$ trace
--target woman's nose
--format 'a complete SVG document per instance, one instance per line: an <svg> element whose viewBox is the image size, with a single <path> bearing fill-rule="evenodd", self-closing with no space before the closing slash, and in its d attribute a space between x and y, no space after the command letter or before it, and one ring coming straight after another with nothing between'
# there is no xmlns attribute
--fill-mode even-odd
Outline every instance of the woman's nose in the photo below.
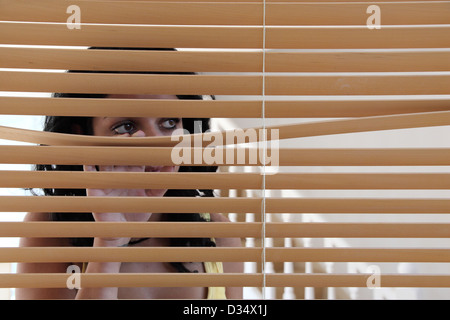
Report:
<svg viewBox="0 0 450 320"><path fill-rule="evenodd" d="M145 131L140 130L136 131L133 135L132 133L132 137L144 137L147 135L143 132Z"/></svg>
<svg viewBox="0 0 450 320"><path fill-rule="evenodd" d="M145 137L158 136L163 134L151 126L150 128L141 129L137 131L130 136L134 137Z"/></svg>

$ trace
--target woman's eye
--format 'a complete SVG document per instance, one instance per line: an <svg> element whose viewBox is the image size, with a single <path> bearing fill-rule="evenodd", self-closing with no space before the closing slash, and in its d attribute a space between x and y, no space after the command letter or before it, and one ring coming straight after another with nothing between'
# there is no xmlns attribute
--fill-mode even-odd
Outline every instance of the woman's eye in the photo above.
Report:
<svg viewBox="0 0 450 320"><path fill-rule="evenodd" d="M134 124L130 122L126 122L118 125L113 128L114 133L117 134L127 134L125 133L133 134L135 130L135 128Z"/></svg>
<svg viewBox="0 0 450 320"><path fill-rule="evenodd" d="M161 126L165 129L169 129L167 130L174 129L175 129L177 125L181 120L182 119L176 118L173 118L169 119L165 119L163 122L162 120Z"/></svg>

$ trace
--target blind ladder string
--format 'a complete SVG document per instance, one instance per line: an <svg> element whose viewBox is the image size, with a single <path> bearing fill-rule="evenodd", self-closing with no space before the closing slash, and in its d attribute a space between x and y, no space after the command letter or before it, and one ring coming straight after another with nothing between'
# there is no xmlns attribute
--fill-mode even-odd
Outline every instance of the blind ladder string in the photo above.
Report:
<svg viewBox="0 0 450 320"><path fill-rule="evenodd" d="M265 207L266 201L266 162L267 140L266 134L265 111L265 75L266 53L266 0L263 0L263 26L262 55L262 116L263 148L263 153L262 160L263 164L262 171L262 224L262 267L263 281L262 298L266 300L266 274L265 270L266 258L266 218Z"/></svg>

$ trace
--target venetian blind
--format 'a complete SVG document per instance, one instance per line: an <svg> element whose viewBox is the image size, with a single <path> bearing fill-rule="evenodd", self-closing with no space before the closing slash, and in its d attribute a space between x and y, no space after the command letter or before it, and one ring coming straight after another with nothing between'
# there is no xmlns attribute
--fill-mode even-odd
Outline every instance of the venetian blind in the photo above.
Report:
<svg viewBox="0 0 450 320"><path fill-rule="evenodd" d="M0 248L1 262L42 262L109 261L113 255L118 261L211 261L255 263L256 267L244 274L82 274L82 286L234 286L264 288L366 287L371 273L322 270L312 263L358 262L371 264L394 263L450 263L450 224L444 220L450 209L449 196L427 197L428 191L450 189L450 151L444 135L437 147L412 147L407 143L392 148L388 135L407 129L449 126L450 113L450 1L345 1L310 2L266 0L226 1L120 1L0 0L0 91L13 93L0 98L0 115L63 116L206 117L234 120L244 128L255 128L251 142L269 141L246 147L245 161L239 162L236 141L225 140L232 127L197 135L201 142L190 150L193 160L197 151L204 155L213 135L219 143L215 148L220 170L216 173L41 172L1 170L0 187L5 188L154 188L217 189L220 196L213 198L169 198L1 196L1 212L107 212L120 209L122 213L152 210L169 213L204 212L230 214L232 222L196 223L169 222L125 223L90 222L0 222L1 237L237 237L254 241L239 248L8 248ZM172 151L179 143L167 136L123 139L50 133L6 126L0 127L0 136L13 144L0 146L2 164L173 165ZM93 99L26 97L20 93L53 93L214 95L216 100L153 100ZM382 287L450 287L449 273L382 273ZM66 287L67 274L10 274L0 274L1 287ZM375 147L320 147L300 144L312 138L360 137L361 132L385 132L386 140ZM440 239L442 246L420 247L359 246L354 240L376 239ZM425 190L425 196L370 196L376 190L408 191ZM317 239L353 239L350 246L313 246ZM305 191L348 190L343 196L309 196ZM191 72L196 74L105 74L106 70L137 72ZM87 47L119 48L174 48L178 51L148 50L95 50ZM391 215L423 217L427 222L383 219ZM280 152L276 170L265 161L270 152ZM333 168L368 168L369 172L335 172ZM291 272L279 271L282 263L294 263ZM367 220L338 220L349 215L362 216ZM79 8L80 26L71 17ZM304 218L312 215L325 217L323 221ZM69 73L65 70L85 70L94 72ZM229 159L226 150L236 150ZM200 165L212 165L203 158ZM292 245L279 244L290 239Z"/></svg>

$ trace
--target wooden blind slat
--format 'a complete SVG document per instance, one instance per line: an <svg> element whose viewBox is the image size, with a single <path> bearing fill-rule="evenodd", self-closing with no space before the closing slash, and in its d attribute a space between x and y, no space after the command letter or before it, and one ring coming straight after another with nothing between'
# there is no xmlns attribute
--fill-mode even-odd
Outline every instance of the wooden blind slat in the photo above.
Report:
<svg viewBox="0 0 450 320"><path fill-rule="evenodd" d="M166 273L121 273L117 274L113 273L86 273L81 275L82 286L86 288L89 287L186 287L199 286L203 287L214 286L231 286L235 287L244 286L252 286L259 287L262 283L262 274L234 274L230 273L224 274L218 274L192 273L188 274ZM67 288L67 282L69 274L59 273L40 273L36 274L30 273L23 273L21 274L0 274L0 287L7 288Z"/></svg>
<svg viewBox="0 0 450 320"><path fill-rule="evenodd" d="M55 237L59 238L74 237L109 237L113 236L122 237L216 237L250 237L261 238L263 223L255 222L216 222L212 223L198 222L183 223L179 222L146 222L142 223L136 222L1 222L0 227L2 237ZM450 238L449 224L443 223L327 223L294 223L272 222L265 224L265 236L269 238L284 238L288 237L303 238L327 238L331 237L350 238Z"/></svg>
<svg viewBox="0 0 450 320"><path fill-rule="evenodd" d="M450 164L450 148L357 148L325 148L321 149L315 148L279 148L279 166L286 166L445 166ZM61 146L16 146L2 145L0 148L2 155L0 163L25 164L35 164L90 165L94 164L103 165L146 165L150 164L167 165L175 164L171 158L172 148L158 147L151 148L129 147L125 148L115 147L87 147L77 146L73 147ZM261 165L261 161L253 165L248 161L239 162L234 160L233 165L247 165L252 166ZM248 152L259 152L259 150L250 148ZM218 166L230 165L225 161ZM201 165L207 165L203 160ZM192 152L196 151L195 147Z"/></svg>
<svg viewBox="0 0 450 320"><path fill-rule="evenodd" d="M74 172L13 171L2 170L0 174L0 188L98 188L144 188L151 189L155 188L184 189L260 189L263 184L263 176L259 173L236 173L224 172L206 173L178 172L174 173L156 172ZM450 189L450 173L444 173L325 173L278 173L274 175L269 175L264 178L265 189Z"/></svg>
<svg viewBox="0 0 450 320"><path fill-rule="evenodd" d="M176 2L135 2L131 5L125 1L74 1L69 5L78 5L83 14L83 23L115 24L148 24L157 25L161 24L176 25L257 25L262 23L262 5L257 3L232 3L218 2L214 3ZM4 1L5 7L0 16L0 20L7 21L60 22L65 22L69 16L66 12L69 3L51 0L41 0L32 5L25 1Z"/></svg>
<svg viewBox="0 0 450 320"><path fill-rule="evenodd" d="M235 100L231 101L217 100L183 100L161 99L85 99L81 100L77 98L41 98L19 97L0 97L0 113L3 114L80 116L145 117L214 117L218 118L227 117L258 118L262 115L261 106L262 102L258 101L243 101ZM438 110L445 110L450 109L445 101L437 102L422 102L422 109L420 106L415 110L428 111L434 108ZM411 109L417 103L411 102ZM289 110L293 111L292 106Z"/></svg>
<svg viewBox="0 0 450 320"><path fill-rule="evenodd" d="M83 261L88 262L109 262L113 261L126 262L176 262L187 258L192 262L212 261L233 262L262 262L262 254L263 248L228 248L224 247L210 248L178 248L174 247L166 248L154 247L136 248L108 248L94 247L84 248L72 247L68 248L54 247L23 247L21 248L0 248L0 262L4 263L9 262L46 263ZM265 248L265 261L278 262L292 261L299 262L313 261L318 262L328 261L335 262L347 262L351 261L366 262L450 262L450 250L429 248L424 249L386 248Z"/></svg>
<svg viewBox="0 0 450 320"><path fill-rule="evenodd" d="M152 237L166 237L170 235L174 237L241 237L245 236L257 238L261 236L262 227L261 223L227 223L219 222L212 224L208 224L204 222L193 222L188 224L184 223L172 222L141 223L131 222L122 223L118 222L20 222L1 222L0 227L3 236L42 237L89 237L100 236L109 237L110 235L121 236L147 237L150 233Z"/></svg>
<svg viewBox="0 0 450 320"><path fill-rule="evenodd" d="M231 3L229 2L236 3L248 2L255 3L264 3L264 1L267 3L288 3L292 2L296 3L303 2L298 0L235 0L231 1L223 0L198 0L197 2L207 2L222 3L220 2ZM319 0L314 3L325 3L323 4L337 2L342 4L356 2L365 3L369 3L374 1L368 0L350 0L346 1L338 0ZM424 2L424 0L398 0L397 2ZM170 0L170 2L194 2L191 0ZM160 0L141 0L139 1L152 2L160 2ZM380 0L376 2L392 2L392 0ZM96 0L99 1L103 1L107 2L116 0ZM77 0L80 1L91 1L89 0Z"/></svg>
<svg viewBox="0 0 450 320"><path fill-rule="evenodd" d="M279 139L285 139L316 136L331 134L337 134L363 132L360 130L369 131L388 130L395 129L401 129L419 127L438 126L450 124L450 112L445 111L441 112L434 112L414 114L396 115L378 116L344 120L334 120L319 122L300 124L287 125L275 127L266 127L269 129L275 128L279 129Z"/></svg>
<svg viewBox="0 0 450 320"><path fill-rule="evenodd" d="M262 23L263 7L262 2L256 3L216 2L210 3L184 2L134 2L132 7L125 2L112 1L73 1L72 5L77 5L83 10L83 23L139 24L212 25L258 25ZM265 8L266 16L266 25L364 25L368 16L366 13L367 3L272 3L268 0ZM407 3L384 3L380 6L383 13L383 23L387 25L404 24L449 24L449 4L445 2L417 2ZM64 15L68 4L52 0L40 1L32 6L27 1L1 1L6 5L0 16L0 20L11 21L65 22L68 16Z"/></svg>
<svg viewBox="0 0 450 320"><path fill-rule="evenodd" d="M268 273L266 280L266 285L270 287L276 287L280 286L285 287L291 286L308 287L367 287L367 282L371 275L357 274L299 274L291 275L287 274L269 275ZM447 275L429 275L407 274L384 274L381 276L382 282L381 287L450 287L450 277Z"/></svg>
<svg viewBox="0 0 450 320"><path fill-rule="evenodd" d="M266 72L397 72L420 71L446 71L450 70L449 59L450 52L442 51L428 51L424 52L416 51L398 51L384 52L371 51L367 52L313 52L315 53L303 52L292 53L286 52L267 52L265 57L266 61Z"/></svg>
<svg viewBox="0 0 450 320"><path fill-rule="evenodd" d="M0 49L0 67L7 68L60 69L67 70L128 71L183 72L260 72L262 65L262 54L258 52L237 52L223 51L215 52L167 51L111 50L92 50L45 48L22 48L6 47Z"/></svg>
<svg viewBox="0 0 450 320"><path fill-rule="evenodd" d="M262 48L263 27L192 27L132 26L86 25L75 33L64 24L49 24L0 22L0 26L4 31L0 36L0 43L8 44L88 46L117 47L148 47L159 48L163 47L190 48L241 48L255 49ZM357 27L288 27L284 28L266 27L266 49L345 49L394 48L449 48L449 42L450 26L421 26L404 27L386 26L374 32L365 26Z"/></svg>
<svg viewBox="0 0 450 320"><path fill-rule="evenodd" d="M162 197L158 198L144 197L71 197L1 196L0 211L21 212L113 212L120 210L120 212L148 212L150 207L152 212L171 213L171 212L188 213L208 212L215 213L225 212L246 213L250 212L257 213L261 212L261 198L257 197L247 198L208 198L172 197L168 198ZM321 198L280 198L272 197L265 200L265 213L450 213L450 199L391 199L367 198L357 199L351 198L347 199Z"/></svg>
<svg viewBox="0 0 450 320"><path fill-rule="evenodd" d="M254 76L235 76L161 75L114 74L68 73L26 72L5 71L0 73L0 90L9 91L84 93L119 94L146 94L201 95L218 94L231 95L258 95L262 93L262 77Z"/></svg>
<svg viewBox="0 0 450 320"><path fill-rule="evenodd" d="M129 146L148 146L181 147L180 142L184 141L184 147L217 146L251 143L266 141L318 136L334 134L352 133L361 132L437 126L450 125L450 111L436 112L366 117L353 119L333 120L309 123L292 124L275 126L258 127L234 130L223 130L219 132L213 132L199 133L190 135L176 134L169 136L160 136L123 138L100 136L91 136L38 131L0 126L0 138L11 140L49 145L66 145ZM194 144L196 140L198 145Z"/></svg>
<svg viewBox="0 0 450 320"><path fill-rule="evenodd" d="M43 248L35 247L31 248L0 248L1 255L0 262L71 262L75 261L88 262L109 262L113 261L124 262L177 262L188 258L190 262L217 261L230 262L253 261L261 261L261 255L262 249L258 248L227 248L223 247L211 248L198 248L193 247L185 248L168 247L138 248L103 248L99 247L81 248L72 247L68 248L48 247Z"/></svg>
<svg viewBox="0 0 450 320"><path fill-rule="evenodd" d="M297 76L265 76L266 86L265 94L270 95L376 95L380 94L385 95L431 94L448 94L450 85L450 76L446 75L389 75L387 76L378 74L374 75L361 75L319 75Z"/></svg>
<svg viewBox="0 0 450 320"><path fill-rule="evenodd" d="M351 248L265 248L266 261L282 262L285 261L308 262L306 261L315 262L406 262L450 262L450 249L423 248L425 249L411 248L363 248L353 247Z"/></svg>
<svg viewBox="0 0 450 320"><path fill-rule="evenodd" d="M326 117L330 118L337 117L356 117L373 116L393 114L423 112L442 111L450 109L449 102L444 99L429 99L411 98L403 100L399 99L392 100L388 98L373 100L362 100L354 96L351 100L337 100L331 99L327 101L305 101L301 100L297 101L265 101L265 118L278 117L291 118L298 117L302 118L315 117Z"/></svg>
<svg viewBox="0 0 450 320"><path fill-rule="evenodd" d="M366 13L368 4L363 2L357 3L322 3L318 2L302 3L300 1L297 3L270 3L266 4L266 25L280 25L284 26L289 25L365 25L369 14ZM404 25L411 24L415 25L430 24L448 24L450 21L450 4L447 2L410 2L406 4L399 2L387 3L377 4L383 14L383 25Z"/></svg>
<svg viewBox="0 0 450 320"><path fill-rule="evenodd" d="M384 26L375 32L366 26L356 27L306 27L266 28L266 49L364 49L387 48L391 49L400 48L446 48L450 47L450 26L432 26L426 27L414 26L408 27Z"/></svg>
<svg viewBox="0 0 450 320"><path fill-rule="evenodd" d="M127 117L168 117L173 116L177 117L256 118L262 117L262 101L232 100L162 100L140 99L91 99L85 98L81 101L77 98L62 98L0 97L0 114L17 115L101 116ZM450 111L450 99L446 98L430 99L409 97L401 99L392 99L386 98L374 100L360 99L355 98L350 100L345 99L282 101L265 101L265 118L294 118L298 117L305 118L331 118L375 116L383 115L441 111Z"/></svg>
<svg viewBox="0 0 450 320"><path fill-rule="evenodd" d="M220 75L160 75L112 74L70 73L27 72L2 71L0 75L0 90L10 91L83 93L120 94L158 94L201 95L262 95L262 77L247 75L242 76ZM266 95L390 95L427 94L449 94L450 76L445 74L423 75L317 75L295 76L265 76Z"/></svg>
<svg viewBox="0 0 450 320"><path fill-rule="evenodd" d="M262 68L263 54L259 52L239 52L221 51L215 52L193 51L149 51L145 52L133 50L92 50L45 48L25 48L3 47L0 51L0 68L9 68L54 69L71 70L116 71L193 72L260 72ZM403 50L387 52L374 51L364 52L317 52L313 53L305 52L265 52L266 72L401 72L424 71L450 71L450 51L409 51Z"/></svg>
<svg viewBox="0 0 450 320"><path fill-rule="evenodd" d="M66 24L50 24L28 23L0 22L0 27L3 31L0 35L0 43L22 45L51 45L74 46L119 47L172 48L244 48L257 49L262 47L262 29L258 27L224 27L178 26L131 26L125 25L121 26L105 25L85 25L79 30L68 29Z"/></svg>
<svg viewBox="0 0 450 320"><path fill-rule="evenodd" d="M204 286L257 287L263 286L263 278L267 287L367 287L367 281L372 274L249 274L158 274L139 273L101 274L91 273L93 274L81 274L81 282L83 287L178 287ZM0 274L0 286L4 288L66 288L69 275L53 273L29 273L27 274ZM382 275L382 287L450 287L450 278L446 275L426 275L403 274L399 275L386 274Z"/></svg>
<svg viewBox="0 0 450 320"><path fill-rule="evenodd" d="M283 237L300 237L323 238L331 237L344 238L442 238L446 238L450 235L447 224L437 223L270 223L266 225L266 236L270 238L272 234L277 235L283 234Z"/></svg>
<svg viewBox="0 0 450 320"><path fill-rule="evenodd" d="M398 213L448 213L450 210L450 199L400 199L366 198L359 199L349 198L340 198L336 199L330 198L314 198L310 199L304 198L267 198L265 202L265 208L266 212L281 213L297 212L306 213L381 213L385 212Z"/></svg>

